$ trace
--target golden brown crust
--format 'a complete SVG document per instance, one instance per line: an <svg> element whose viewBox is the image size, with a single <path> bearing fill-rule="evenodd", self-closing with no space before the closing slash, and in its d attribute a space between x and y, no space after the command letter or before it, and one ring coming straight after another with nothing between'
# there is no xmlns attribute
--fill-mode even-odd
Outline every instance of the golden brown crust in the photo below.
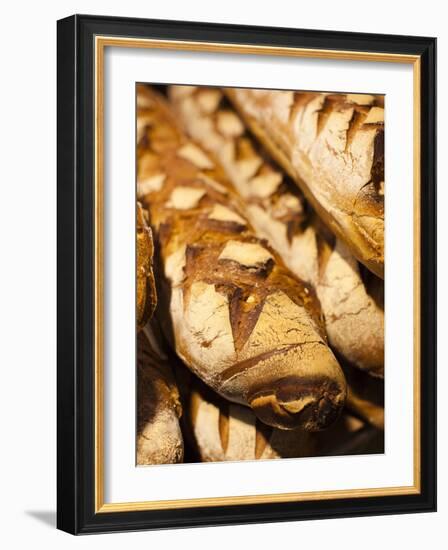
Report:
<svg viewBox="0 0 448 550"><path fill-rule="evenodd" d="M353 416L348 412L344 411L337 421L327 430L316 435L316 456L343 456L357 454L377 454L384 453L384 431L366 423L358 417Z"/></svg>
<svg viewBox="0 0 448 550"><path fill-rule="evenodd" d="M317 232L317 243L320 250L319 259L324 253L325 247L331 249L325 261L325 265L321 266L317 291L325 316L325 324L329 340L332 346L346 361L375 377L384 378L384 282L359 264L342 241L337 239L332 246Z"/></svg>
<svg viewBox="0 0 448 550"><path fill-rule="evenodd" d="M351 94L330 94L244 89L227 89L226 92L252 130L300 187L311 204L336 235L346 243L357 258L380 278L384 276L384 110L373 95L361 105L360 98Z"/></svg>
<svg viewBox="0 0 448 550"><path fill-rule="evenodd" d="M233 188L215 160L181 133L164 100L147 88L139 87L138 92L144 99L144 115L147 123L138 154L138 190L140 199L150 212L151 224L159 244L164 277L161 283L161 292L170 312L173 338L177 353L191 369L209 385L229 400L251 406L259 418L268 424L287 430L301 425L311 430L322 429L336 418L345 400L345 382L340 368L326 343L319 304L310 286L292 275L266 242L255 237L252 227L245 217Z"/></svg>
<svg viewBox="0 0 448 550"><path fill-rule="evenodd" d="M137 203L136 218L137 235L136 240L137 269L136 284L136 300L137 322L137 330L141 330L153 314L157 303L157 299L155 283L153 272L153 254L154 250L151 230L148 225L145 219L145 212L139 203Z"/></svg>
<svg viewBox="0 0 448 550"><path fill-rule="evenodd" d="M184 421L186 425L185 432L199 460L207 462L222 461L259 460L313 456L315 452L315 436L309 433L299 429L287 431L272 428L258 421L251 409L226 401L203 384L198 378L191 376L189 380L189 386L186 391L186 400Z"/></svg>
<svg viewBox="0 0 448 550"><path fill-rule="evenodd" d="M220 89L204 87L171 86L169 92L177 114L188 133L210 152L217 156L244 202L244 211L259 236L266 238L281 256L287 267L300 278L312 284L321 303L330 344L345 359L376 376L382 376L384 367L384 310L382 302L371 295L372 286L382 289L383 281L371 275L368 286L361 275L359 264L340 240L335 238L308 207L301 192L285 174L269 159L264 151L247 131L240 117Z"/></svg>
<svg viewBox="0 0 448 550"><path fill-rule="evenodd" d="M137 465L161 464L182 462L183 454L183 441L179 421L182 411L177 388L171 368L171 362L169 358L164 352L152 326L148 325L137 336L137 460Z"/></svg>

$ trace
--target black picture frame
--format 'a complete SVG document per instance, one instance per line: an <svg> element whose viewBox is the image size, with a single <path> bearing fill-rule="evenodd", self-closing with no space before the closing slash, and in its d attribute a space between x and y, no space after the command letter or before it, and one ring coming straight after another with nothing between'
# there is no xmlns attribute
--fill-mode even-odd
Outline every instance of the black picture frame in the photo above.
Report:
<svg viewBox="0 0 448 550"><path fill-rule="evenodd" d="M436 511L436 123L436 42L435 38L200 23L75 15L57 22L57 82L58 104L57 109L58 247L58 281L57 304L58 327L57 426L58 447L57 468L57 528L75 534L136 530L362 516ZM94 201L94 54L92 46L96 35L238 44L265 45L283 47L420 55L421 79L421 137L420 141L421 191L420 217L421 253L420 292L421 312L420 325L421 347L421 490L419 494L293 502L96 513L95 509L94 426L95 403L94 380L94 274L95 262L94 229L95 214Z"/></svg>

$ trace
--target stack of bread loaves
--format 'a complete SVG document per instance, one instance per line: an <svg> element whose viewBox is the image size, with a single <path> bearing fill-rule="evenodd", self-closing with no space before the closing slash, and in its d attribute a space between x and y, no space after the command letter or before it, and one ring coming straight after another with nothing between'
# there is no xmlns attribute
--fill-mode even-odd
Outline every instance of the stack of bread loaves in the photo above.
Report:
<svg viewBox="0 0 448 550"><path fill-rule="evenodd" d="M384 309L383 304L384 224L384 128L382 99L372 96L176 86L160 89L139 84L137 91L137 298L138 393L137 464L281 458L354 453L383 452Z"/></svg>

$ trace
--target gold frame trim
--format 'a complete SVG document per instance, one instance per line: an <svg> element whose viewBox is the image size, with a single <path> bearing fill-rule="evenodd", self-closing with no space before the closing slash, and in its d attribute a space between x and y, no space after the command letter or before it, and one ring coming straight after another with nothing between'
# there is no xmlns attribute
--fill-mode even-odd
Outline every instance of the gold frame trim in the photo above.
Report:
<svg viewBox="0 0 448 550"><path fill-rule="evenodd" d="M187 508L197 507L306 501L419 494L421 489L420 362L420 267L421 263L420 238L420 128L421 106L420 90L421 74L420 69L421 63L420 56L395 54L281 47L189 41L127 38L104 36L96 36L94 45L95 65L95 393L95 469L95 492L94 503L95 513L103 513ZM414 393L413 397L414 413L414 475L413 485L409 486L271 494L140 502L104 503L104 375L103 342L103 232L103 195L104 173L103 169L104 87L104 51L106 47L144 48L221 53L232 53L346 60L359 60L373 62L404 63L413 65L413 101L414 125L413 148L414 240Z"/></svg>

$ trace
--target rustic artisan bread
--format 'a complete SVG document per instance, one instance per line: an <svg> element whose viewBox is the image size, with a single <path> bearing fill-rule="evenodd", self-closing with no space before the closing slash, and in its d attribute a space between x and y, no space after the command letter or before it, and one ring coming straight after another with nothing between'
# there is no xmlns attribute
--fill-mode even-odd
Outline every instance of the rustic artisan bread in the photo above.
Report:
<svg viewBox="0 0 448 550"><path fill-rule="evenodd" d="M143 328L152 315L155 309L157 300L153 270L153 247L152 234L145 218L146 213L138 202L137 204L136 211L136 226L137 230L136 245L137 266L136 267L136 301L137 323L137 330Z"/></svg>
<svg viewBox="0 0 448 550"><path fill-rule="evenodd" d="M250 406L262 421L272 426L289 429L301 426L309 430L322 429L336 419L345 399L345 379L338 363L327 344L318 301L311 287L292 275L269 245L255 236L252 228L242 213L241 207L231 185L214 159L186 137L177 127L175 118L162 98L149 89L139 85L137 98L138 114L147 121L138 152L138 195L150 214L150 221L158 243L161 272L159 297L170 317L164 319L165 331L171 338L180 357L202 380L228 400Z"/></svg>
<svg viewBox="0 0 448 550"><path fill-rule="evenodd" d="M259 235L267 239L281 256L287 267L299 277L313 285L321 303L330 344L341 355L350 362L376 376L383 376L384 366L384 309L381 296L383 283L378 277L361 274L362 268L343 242L332 235L306 205L303 195L288 177L268 158L263 150L247 131L240 116L228 102L220 89L204 87L170 86L170 96L177 113L187 132L205 148L217 156L239 194L244 199L245 213Z"/></svg>
<svg viewBox="0 0 448 550"><path fill-rule="evenodd" d="M328 336L332 346L345 360L373 376L379 378L384 378L384 282L358 263L345 244L339 239L335 239L314 214L311 223L315 230L315 240L309 250L314 248L318 268L314 284L325 316L325 324Z"/></svg>
<svg viewBox="0 0 448 550"><path fill-rule="evenodd" d="M384 110L382 97L357 94L338 94L242 89L234 88L226 92L254 133L301 188L315 210L325 221L334 233L346 243L354 255L366 266L379 277L384 277Z"/></svg>
<svg viewBox="0 0 448 550"><path fill-rule="evenodd" d="M315 435L301 429L291 430L279 430L268 426L258 420L251 409L228 401L222 398L192 374L188 375L185 368L179 367L176 371L176 377L183 400L184 408L183 420L187 439L196 453L197 460L208 462L217 461L259 460L312 456L315 452Z"/></svg>
<svg viewBox="0 0 448 550"><path fill-rule="evenodd" d="M178 391L172 370L172 361L162 347L153 323L149 323L137 334L137 448L136 452L138 465L161 464L182 462L183 456L183 440L179 420L182 410Z"/></svg>

